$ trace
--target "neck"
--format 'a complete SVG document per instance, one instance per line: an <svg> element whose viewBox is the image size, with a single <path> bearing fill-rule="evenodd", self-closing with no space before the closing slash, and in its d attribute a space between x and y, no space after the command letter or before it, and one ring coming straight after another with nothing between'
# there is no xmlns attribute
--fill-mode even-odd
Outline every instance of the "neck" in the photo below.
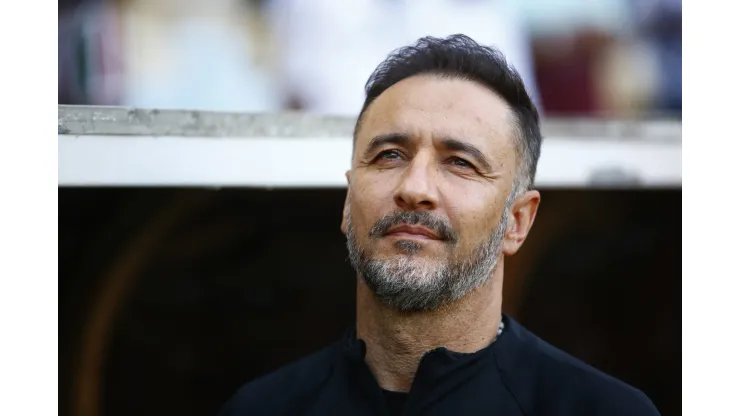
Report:
<svg viewBox="0 0 740 416"><path fill-rule="evenodd" d="M503 263L501 260L488 282L457 301L430 312L401 313L381 303L360 277L357 286L357 336L363 340L367 346L365 360L382 389L405 392L409 391L420 360L425 353L437 347L444 347L452 351L463 353L473 353L487 347L494 341L501 318L501 308L503 273Z"/></svg>

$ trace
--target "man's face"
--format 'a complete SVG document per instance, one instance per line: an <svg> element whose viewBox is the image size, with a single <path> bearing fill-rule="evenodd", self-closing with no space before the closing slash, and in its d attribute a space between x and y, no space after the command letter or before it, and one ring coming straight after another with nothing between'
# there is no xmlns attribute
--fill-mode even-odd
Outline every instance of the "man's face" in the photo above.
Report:
<svg viewBox="0 0 740 416"><path fill-rule="evenodd" d="M487 281L501 255L501 246L507 226L508 210L517 166L512 113L505 101L489 90L475 82L431 75L421 75L408 78L394 85L378 97L366 111L356 137L345 216L350 261L384 303L404 311L431 310L459 298Z"/></svg>

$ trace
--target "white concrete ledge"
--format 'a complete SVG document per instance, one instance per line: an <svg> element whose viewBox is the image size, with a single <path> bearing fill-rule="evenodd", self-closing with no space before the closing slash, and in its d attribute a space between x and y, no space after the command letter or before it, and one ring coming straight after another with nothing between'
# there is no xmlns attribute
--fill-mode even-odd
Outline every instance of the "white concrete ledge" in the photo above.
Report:
<svg viewBox="0 0 740 416"><path fill-rule="evenodd" d="M345 187L344 173L350 164L354 120L340 117L328 117L297 113L254 115L172 111L137 110L115 108L59 106L59 186L121 186L276 187ZM681 121L612 121L556 119L543 122L544 141L536 181L536 187L601 188L615 187L628 188L681 187Z"/></svg>

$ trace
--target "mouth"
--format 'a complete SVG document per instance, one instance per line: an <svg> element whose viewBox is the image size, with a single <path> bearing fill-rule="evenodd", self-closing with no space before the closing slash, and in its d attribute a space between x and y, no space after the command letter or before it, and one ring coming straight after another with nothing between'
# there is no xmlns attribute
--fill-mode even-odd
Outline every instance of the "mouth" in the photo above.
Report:
<svg viewBox="0 0 740 416"><path fill-rule="evenodd" d="M415 225L403 224L392 228L384 235L392 237L411 239L436 240L441 240L441 237L436 233L425 227Z"/></svg>

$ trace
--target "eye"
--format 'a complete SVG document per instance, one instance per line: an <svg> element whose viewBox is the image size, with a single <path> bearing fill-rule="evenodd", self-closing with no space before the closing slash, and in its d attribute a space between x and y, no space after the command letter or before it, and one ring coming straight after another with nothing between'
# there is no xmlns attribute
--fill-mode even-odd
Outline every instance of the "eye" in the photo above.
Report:
<svg viewBox="0 0 740 416"><path fill-rule="evenodd" d="M460 167L469 168L473 168L473 165L467 161L461 158L457 157L453 157L449 159L450 163L456 166Z"/></svg>
<svg viewBox="0 0 740 416"><path fill-rule="evenodd" d="M380 152L375 158L376 162L378 160L398 160L402 159L402 154L397 150L387 150Z"/></svg>

